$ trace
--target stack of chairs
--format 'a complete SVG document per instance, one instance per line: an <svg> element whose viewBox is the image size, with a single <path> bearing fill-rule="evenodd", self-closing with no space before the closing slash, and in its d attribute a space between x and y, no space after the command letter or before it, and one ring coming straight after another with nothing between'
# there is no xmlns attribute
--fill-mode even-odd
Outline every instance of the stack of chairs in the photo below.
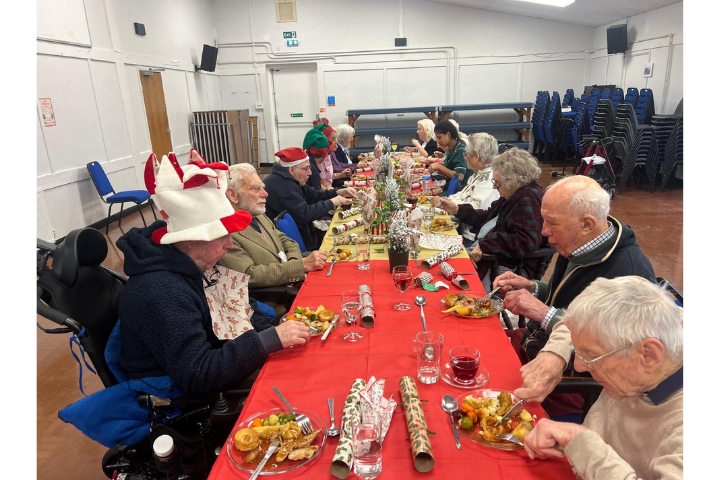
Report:
<svg viewBox="0 0 720 480"><path fill-rule="evenodd" d="M606 88L602 90L600 97L600 99L610 99L611 95L611 92L609 88Z"/></svg>
<svg viewBox="0 0 720 480"><path fill-rule="evenodd" d="M561 105L559 93L554 91L550 100L543 125L543 131L545 139L546 148L545 153L545 159L553 158L559 149L560 143L559 135L560 133Z"/></svg>
<svg viewBox="0 0 720 480"><path fill-rule="evenodd" d="M620 103L624 103L624 94L622 88L615 88L610 98L614 109L617 110L617 108Z"/></svg>
<svg viewBox="0 0 720 480"><path fill-rule="evenodd" d="M639 96L639 94L638 89L633 87L629 87L625 96L624 103L631 104L634 108L636 104Z"/></svg>
<svg viewBox="0 0 720 480"><path fill-rule="evenodd" d="M531 120L532 124L532 131L534 140L532 153L536 156L542 155L546 144L543 127L550 98L548 91L538 91L536 97Z"/></svg>
<svg viewBox="0 0 720 480"><path fill-rule="evenodd" d="M615 126L613 133L614 156L621 161L621 179L617 190L619 194L637 167L644 167L647 179L650 186L650 191L654 192L655 180L660 162L657 140L654 127L646 125L640 125L637 120L637 116L631 104L619 104L616 116ZM642 181L640 178L635 185L639 186Z"/></svg>
<svg viewBox="0 0 720 480"><path fill-rule="evenodd" d="M677 165L682 165L683 161L683 128L682 99L673 115L654 115L652 118L652 124L655 128L658 141L658 149L661 160L659 172L662 178L660 188L664 188L670 176Z"/></svg>
<svg viewBox="0 0 720 480"><path fill-rule="evenodd" d="M562 107L570 107L573 102L575 98L574 95L574 90L572 89L567 89L563 97L562 103Z"/></svg>
<svg viewBox="0 0 720 480"><path fill-rule="evenodd" d="M638 115L638 122L642 124L648 124L649 122L655 114L653 94L651 89L641 89L638 98L637 102L635 105L636 114Z"/></svg>

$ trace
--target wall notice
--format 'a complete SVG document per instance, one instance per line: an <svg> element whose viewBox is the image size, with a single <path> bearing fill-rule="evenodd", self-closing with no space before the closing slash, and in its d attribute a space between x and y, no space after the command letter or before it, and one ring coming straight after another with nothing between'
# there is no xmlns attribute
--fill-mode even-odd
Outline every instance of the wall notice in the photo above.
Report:
<svg viewBox="0 0 720 480"><path fill-rule="evenodd" d="M39 104L40 108L44 126L48 127L51 126L55 126L56 122L52 105L50 98L39 98Z"/></svg>

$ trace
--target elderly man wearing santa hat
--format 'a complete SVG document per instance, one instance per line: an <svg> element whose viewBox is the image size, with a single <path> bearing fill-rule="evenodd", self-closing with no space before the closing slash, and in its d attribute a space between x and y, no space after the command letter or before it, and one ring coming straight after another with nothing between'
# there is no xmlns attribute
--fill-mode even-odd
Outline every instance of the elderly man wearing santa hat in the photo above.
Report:
<svg viewBox="0 0 720 480"><path fill-rule="evenodd" d="M169 375L175 384L187 394L203 394L238 388L260 368L270 353L292 346L306 344L310 330L301 322L287 322L277 327L270 325L272 319L258 312L257 304L251 300L254 313L250 320L255 328L231 340L219 340L214 333L211 316L204 289L212 283L207 273L233 245L230 234L246 229L252 218L246 211L235 211L225 197L229 167L223 163L206 164L197 152L192 149L189 164L181 167L172 152L159 165L154 154L148 160L145 171L145 185L164 218L145 228L133 228L116 242L124 256L124 271L129 277L120 301L121 365L131 379Z"/></svg>
<svg viewBox="0 0 720 480"><path fill-rule="evenodd" d="M309 251L316 250L321 242L311 222L328 216L328 212L337 206L350 204L351 200L343 196L356 197L356 190L352 188L321 190L310 187L307 183L312 174L310 160L305 151L297 147L289 147L274 153L280 160L273 167L269 176L265 178L265 189L268 194L266 205L266 213L270 218L274 218L285 210L291 215L298 227L306 247Z"/></svg>

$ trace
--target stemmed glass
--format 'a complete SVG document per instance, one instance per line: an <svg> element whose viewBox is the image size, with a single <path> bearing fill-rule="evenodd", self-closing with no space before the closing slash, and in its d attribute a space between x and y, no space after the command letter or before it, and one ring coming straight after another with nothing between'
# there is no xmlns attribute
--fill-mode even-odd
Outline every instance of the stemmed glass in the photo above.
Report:
<svg viewBox="0 0 720 480"><path fill-rule="evenodd" d="M411 308L410 304L403 302L404 292L410 288L413 284L412 271L410 267L406 265L398 265L393 268L392 274L394 283L396 287L401 293L401 301L394 305L395 310L405 311Z"/></svg>
<svg viewBox="0 0 720 480"><path fill-rule="evenodd" d="M350 331L343 336L343 339L347 341L354 342L363 338L363 335L356 331L354 327L356 320L360 313L361 309L361 305L358 290L346 290L341 293L341 306L346 318L346 321L351 327Z"/></svg>
<svg viewBox="0 0 720 480"><path fill-rule="evenodd" d="M393 142L392 144L391 142L391 147L393 151L396 151L398 147L398 143Z"/></svg>

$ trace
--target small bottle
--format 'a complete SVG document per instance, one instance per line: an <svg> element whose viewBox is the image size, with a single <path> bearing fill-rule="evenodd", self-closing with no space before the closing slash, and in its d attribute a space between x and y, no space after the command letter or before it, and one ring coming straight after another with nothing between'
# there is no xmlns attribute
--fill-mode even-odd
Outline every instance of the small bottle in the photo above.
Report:
<svg viewBox="0 0 720 480"><path fill-rule="evenodd" d="M422 179L421 191L426 192L431 189L431 178L430 173L426 171L423 176Z"/></svg>
<svg viewBox="0 0 720 480"><path fill-rule="evenodd" d="M176 451L173 439L170 435L160 435L153 443L153 450L156 466L159 471L167 475L168 480L175 480L183 473L181 465L179 452Z"/></svg>

